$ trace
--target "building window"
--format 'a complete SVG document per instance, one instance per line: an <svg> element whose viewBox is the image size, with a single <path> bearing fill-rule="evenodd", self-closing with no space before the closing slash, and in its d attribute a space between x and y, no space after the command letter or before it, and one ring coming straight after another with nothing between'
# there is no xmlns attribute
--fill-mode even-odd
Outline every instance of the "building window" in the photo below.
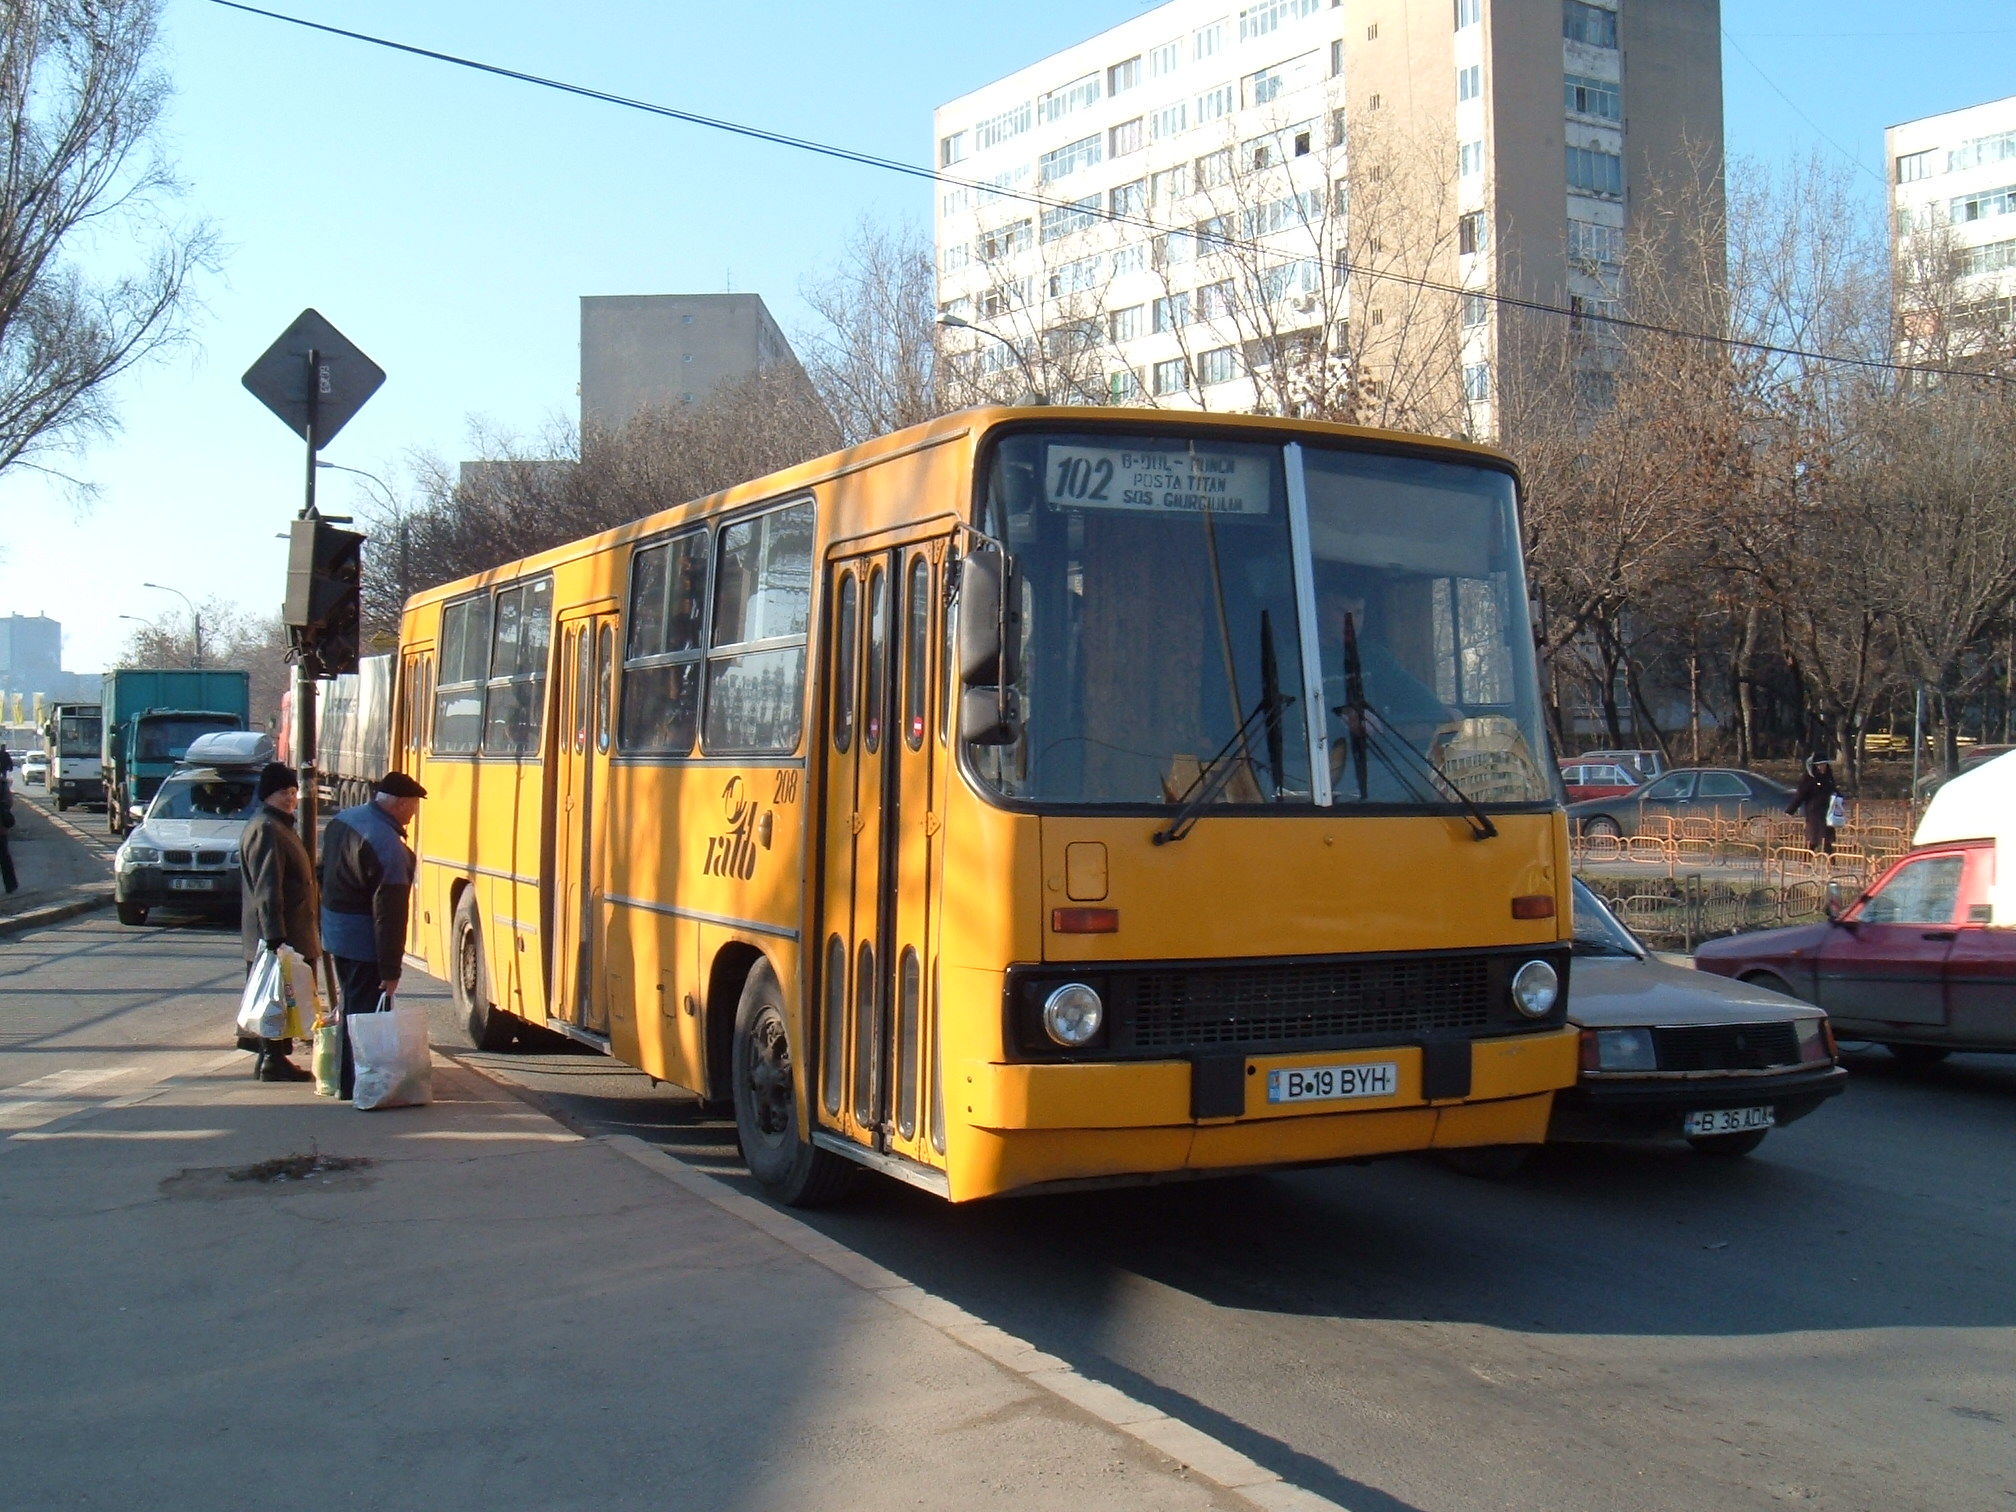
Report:
<svg viewBox="0 0 2016 1512"><path fill-rule="evenodd" d="M1117 95L1137 87L1142 81L1142 56L1136 56L1111 66L1107 71L1107 88L1109 96Z"/></svg>
<svg viewBox="0 0 2016 1512"><path fill-rule="evenodd" d="M1949 152L1947 166L1949 171L1958 171L2008 160L2016 158L2016 131L2008 131L1972 140ZM1924 176L1929 176L1929 166Z"/></svg>
<svg viewBox="0 0 2016 1512"><path fill-rule="evenodd" d="M1103 195L1095 194L1071 203L1044 209L1040 216L1040 240L1047 242L1078 232L1095 223L1100 217Z"/></svg>
<svg viewBox="0 0 2016 1512"><path fill-rule="evenodd" d="M1567 183L1571 189L1607 197L1621 197L1623 192L1622 157L1618 154L1590 148L1567 147L1565 151Z"/></svg>
<svg viewBox="0 0 2016 1512"><path fill-rule="evenodd" d="M1157 140L1167 139L1183 133L1188 127L1188 105L1184 102L1179 102L1155 111L1150 118L1151 136Z"/></svg>
<svg viewBox="0 0 2016 1512"><path fill-rule="evenodd" d="M975 151L985 151L1030 130L1034 120L1033 106L1026 102L1018 106L980 123L972 129Z"/></svg>
<svg viewBox="0 0 2016 1512"><path fill-rule="evenodd" d="M1566 39L1595 47L1613 49L1617 47L1617 17L1616 12L1576 0L1563 0L1563 34Z"/></svg>
<svg viewBox="0 0 2016 1512"><path fill-rule="evenodd" d="M1621 120L1621 92L1618 83L1578 75L1568 74L1564 81L1564 107L1567 112L1614 122Z"/></svg>
<svg viewBox="0 0 2016 1512"><path fill-rule="evenodd" d="M1457 69L1457 98L1459 102L1471 101L1481 97L1481 64L1473 64Z"/></svg>
<svg viewBox="0 0 2016 1512"><path fill-rule="evenodd" d="M1033 244L1031 221L1024 219L984 232L975 242L975 254L984 262L998 261L1028 250Z"/></svg>
<svg viewBox="0 0 2016 1512"><path fill-rule="evenodd" d="M969 262L971 249L968 244L962 242L946 247L941 259L941 272L947 276L953 275L963 270Z"/></svg>
<svg viewBox="0 0 2016 1512"><path fill-rule="evenodd" d="M1136 243L1116 250L1112 255L1112 273L1115 278L1145 270L1148 264L1146 243Z"/></svg>
<svg viewBox="0 0 2016 1512"><path fill-rule="evenodd" d="M1094 135L1083 138L1041 155L1038 164L1038 179L1040 183L1051 183L1066 177L1082 168L1098 164L1102 157L1100 136Z"/></svg>
<svg viewBox="0 0 2016 1512"><path fill-rule="evenodd" d="M1230 279L1199 287L1197 291L1199 318L1204 321L1227 319L1233 315L1235 307L1234 284Z"/></svg>
<svg viewBox="0 0 2016 1512"><path fill-rule="evenodd" d="M1227 37L1227 22L1222 18L1197 29L1192 36L1193 59L1200 62L1220 54L1225 48Z"/></svg>
<svg viewBox="0 0 2016 1512"><path fill-rule="evenodd" d="M1953 224L1965 224L2016 212L2016 185L1990 191L1986 191L1953 199L1950 203L1950 218Z"/></svg>
<svg viewBox="0 0 2016 1512"><path fill-rule="evenodd" d="M1115 158L1130 154L1141 149L1145 141L1145 122L1143 118L1137 117L1109 129L1109 156Z"/></svg>
<svg viewBox="0 0 2016 1512"><path fill-rule="evenodd" d="M1382 95L1375 93L1369 96L1367 103L1367 111L1375 111L1382 108Z"/></svg>
<svg viewBox="0 0 2016 1512"><path fill-rule="evenodd" d="M1199 94L1197 101L1197 122L1200 126L1230 114L1235 107L1235 90L1230 82Z"/></svg>
<svg viewBox="0 0 2016 1512"><path fill-rule="evenodd" d="M1180 165L1170 169L1154 172L1150 177L1150 198L1152 204L1167 207L1190 194L1188 165Z"/></svg>
<svg viewBox="0 0 2016 1512"><path fill-rule="evenodd" d="M1145 306L1136 305L1112 311L1109 316L1110 339L1115 345L1137 340L1144 332Z"/></svg>
<svg viewBox="0 0 2016 1512"><path fill-rule="evenodd" d="M1287 22L1306 18L1316 13L1320 6L1320 0L1265 0L1265 2L1245 8L1239 14L1239 36L1241 41L1253 40L1271 33Z"/></svg>
<svg viewBox="0 0 2016 1512"><path fill-rule="evenodd" d="M1962 253L1962 271L1964 276L1976 276L2016 268L2016 240L2007 240L1966 249Z"/></svg>
<svg viewBox="0 0 2016 1512"><path fill-rule="evenodd" d="M1160 396L1186 392L1190 384L1186 359L1180 358L1154 363L1151 373L1152 388L1155 395Z"/></svg>
<svg viewBox="0 0 2016 1512"><path fill-rule="evenodd" d="M1036 104L1037 118L1044 123L1057 121L1078 109L1096 103L1100 97L1100 81L1097 72L1078 78L1058 89L1039 96Z"/></svg>
<svg viewBox="0 0 2016 1512"><path fill-rule="evenodd" d="M1613 266L1623 263L1624 235L1622 228L1593 222L1571 219L1568 223L1568 253L1570 260L1586 267Z"/></svg>
<svg viewBox="0 0 2016 1512"><path fill-rule="evenodd" d="M1895 161L1895 176L1898 183L1914 182L1929 178L1935 171L1933 164L1934 152L1930 149L1909 154L1899 155Z"/></svg>
<svg viewBox="0 0 2016 1512"><path fill-rule="evenodd" d="M1334 78L1342 75L1344 71L1344 45L1342 39L1332 40L1330 47L1330 63L1329 70L1330 76Z"/></svg>
<svg viewBox="0 0 2016 1512"><path fill-rule="evenodd" d="M1608 342L1616 340L1617 332L1610 320L1623 314L1621 301L1611 299L1571 296L1570 301L1571 316L1570 327L1571 334L1582 339Z"/></svg>
<svg viewBox="0 0 2016 1512"><path fill-rule="evenodd" d="M1154 245L1154 263L1157 268L1165 269L1179 266L1194 260L1197 254L1195 238L1189 232L1171 232L1156 238Z"/></svg>
<svg viewBox="0 0 2016 1512"><path fill-rule="evenodd" d="M1099 286L1103 278L1105 259L1097 255L1058 265L1048 276L1048 293L1051 298L1061 298L1091 290Z"/></svg>
<svg viewBox="0 0 2016 1512"><path fill-rule="evenodd" d="M1216 215L1196 221L1194 229L1200 254L1229 239L1230 234L1230 218L1225 215Z"/></svg>
<svg viewBox="0 0 2016 1512"><path fill-rule="evenodd" d="M1148 189L1146 178L1116 186L1110 193L1110 209L1115 216L1139 216L1145 214L1148 206Z"/></svg>
<svg viewBox="0 0 2016 1512"><path fill-rule="evenodd" d="M1479 24L1481 17L1482 0L1455 0L1455 28L1460 30L1470 26Z"/></svg>
<svg viewBox="0 0 2016 1512"><path fill-rule="evenodd" d="M1367 26L1366 37L1368 41L1377 41L1379 34L1379 27L1378 23L1373 23Z"/></svg>
<svg viewBox="0 0 2016 1512"><path fill-rule="evenodd" d="M1126 403L1138 398L1140 391L1139 379L1132 369L1121 369L1110 376L1108 385L1109 397L1114 403Z"/></svg>
<svg viewBox="0 0 2016 1512"><path fill-rule="evenodd" d="M1466 399L1474 402L1490 400L1491 395L1491 371L1488 363L1465 364L1463 371L1464 390Z"/></svg>
<svg viewBox="0 0 2016 1512"><path fill-rule="evenodd" d="M1330 114L1330 128L1328 136L1328 143L1331 148L1338 148L1345 144L1348 132L1347 111L1341 108L1333 110Z"/></svg>
<svg viewBox="0 0 2016 1512"><path fill-rule="evenodd" d="M1465 177L1481 173L1484 166L1484 144L1480 141L1459 144L1459 176Z"/></svg>
<svg viewBox="0 0 2016 1512"><path fill-rule="evenodd" d="M1309 190L1285 198L1264 203L1243 212L1245 234L1248 238L1270 235L1312 223L1320 219L1323 211L1323 194L1321 190Z"/></svg>
<svg viewBox="0 0 2016 1512"><path fill-rule="evenodd" d="M1462 325L1469 328L1481 327L1488 323L1489 307L1490 301L1485 296L1476 294L1466 294L1462 296L1461 315Z"/></svg>
<svg viewBox="0 0 2016 1512"><path fill-rule="evenodd" d="M1173 40L1150 49L1148 56L1151 77L1163 77L1176 71L1180 65L1180 41Z"/></svg>
<svg viewBox="0 0 2016 1512"><path fill-rule="evenodd" d="M1207 351L1201 354L1198 363L1199 383L1208 386L1233 381L1237 376L1237 362L1235 350L1228 346Z"/></svg>
<svg viewBox="0 0 2016 1512"><path fill-rule="evenodd" d="M1224 185L1230 182L1233 176L1233 154L1231 148L1224 148L1197 158L1195 166L1195 181L1197 189L1206 190Z"/></svg>
<svg viewBox="0 0 2016 1512"><path fill-rule="evenodd" d="M947 136L941 139L940 148L940 166L950 166L964 160L968 153L968 134L962 131Z"/></svg>
<svg viewBox="0 0 2016 1512"><path fill-rule="evenodd" d="M1469 212L1458 217L1458 249L1460 254L1473 255L1486 251L1487 239L1486 225L1482 212Z"/></svg>
<svg viewBox="0 0 2016 1512"><path fill-rule="evenodd" d="M1259 297L1264 303L1271 304L1292 296L1314 294L1320 287L1320 265L1313 260L1299 259L1277 264L1263 271L1257 279Z"/></svg>
<svg viewBox="0 0 2016 1512"><path fill-rule="evenodd" d="M1152 330L1157 333L1171 332L1190 324L1190 296L1186 293L1157 298L1152 304Z"/></svg>

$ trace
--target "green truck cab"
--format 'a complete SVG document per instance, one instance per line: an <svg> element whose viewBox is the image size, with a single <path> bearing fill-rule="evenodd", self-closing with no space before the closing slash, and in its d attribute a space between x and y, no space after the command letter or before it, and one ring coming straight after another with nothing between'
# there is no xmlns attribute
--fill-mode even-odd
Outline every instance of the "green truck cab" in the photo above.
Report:
<svg viewBox="0 0 2016 1512"><path fill-rule="evenodd" d="M247 729L250 710L249 674L241 670L183 670L119 669L106 673L102 689L102 765L109 831L122 835L172 771L193 740L210 732Z"/></svg>

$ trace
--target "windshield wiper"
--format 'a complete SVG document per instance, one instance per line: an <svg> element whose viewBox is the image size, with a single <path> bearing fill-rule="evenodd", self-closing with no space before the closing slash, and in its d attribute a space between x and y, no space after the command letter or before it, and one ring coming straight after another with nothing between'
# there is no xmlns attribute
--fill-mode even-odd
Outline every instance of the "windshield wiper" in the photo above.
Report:
<svg viewBox="0 0 2016 1512"><path fill-rule="evenodd" d="M1494 822L1460 786L1407 740L1365 697L1362 660L1357 641L1353 614L1344 614L1344 655L1346 702L1331 711L1345 718L1352 740L1352 755L1360 802L1367 797L1367 751L1377 755L1393 777L1418 798L1424 796L1421 786L1403 771L1391 752L1393 747L1412 760L1458 804L1475 841L1497 837L1499 832ZM1375 740L1374 722L1385 731L1390 740Z"/></svg>
<svg viewBox="0 0 2016 1512"><path fill-rule="evenodd" d="M1296 701L1292 696L1282 694L1277 690L1266 691L1224 745L1200 770L1180 801L1180 806L1169 824L1152 835L1152 842L1158 846L1184 838L1193 826L1202 809L1218 797L1239 767L1241 761L1251 759L1246 747L1256 721L1266 718L1278 725L1281 713ZM1276 792L1281 786L1278 766L1274 773Z"/></svg>

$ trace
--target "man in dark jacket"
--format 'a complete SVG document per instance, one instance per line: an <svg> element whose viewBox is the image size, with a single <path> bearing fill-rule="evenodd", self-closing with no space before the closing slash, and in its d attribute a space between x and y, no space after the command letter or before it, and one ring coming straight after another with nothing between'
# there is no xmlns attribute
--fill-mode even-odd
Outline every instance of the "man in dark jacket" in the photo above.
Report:
<svg viewBox="0 0 2016 1512"><path fill-rule="evenodd" d="M320 954L316 924L314 877L306 848L296 829L295 812L299 796L297 775L292 768L276 762L263 767L257 785L258 811L247 823L240 840L242 898L241 931L242 951L249 970L262 945L274 950L286 944L313 966ZM260 1040L240 1038L241 1047L258 1050L254 1076L267 1081L312 1081L312 1074L287 1059L293 1048L291 1039Z"/></svg>
<svg viewBox="0 0 2016 1512"><path fill-rule="evenodd" d="M372 802L341 811L328 823L321 849L321 934L336 969L341 1017L376 1011L381 995L396 994L403 963L410 895L416 872L415 855L402 838L426 791L416 780L395 770L375 783ZM348 1099L354 1091L354 1067L347 1029L343 1036L340 1096Z"/></svg>

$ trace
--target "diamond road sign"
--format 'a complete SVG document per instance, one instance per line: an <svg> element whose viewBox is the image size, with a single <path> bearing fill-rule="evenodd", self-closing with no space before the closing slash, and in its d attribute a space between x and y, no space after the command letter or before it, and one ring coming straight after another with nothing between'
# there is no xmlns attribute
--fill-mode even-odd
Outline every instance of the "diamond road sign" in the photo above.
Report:
<svg viewBox="0 0 2016 1512"><path fill-rule="evenodd" d="M308 308L243 375L243 385L317 451L328 443L382 385L385 372L317 312Z"/></svg>

